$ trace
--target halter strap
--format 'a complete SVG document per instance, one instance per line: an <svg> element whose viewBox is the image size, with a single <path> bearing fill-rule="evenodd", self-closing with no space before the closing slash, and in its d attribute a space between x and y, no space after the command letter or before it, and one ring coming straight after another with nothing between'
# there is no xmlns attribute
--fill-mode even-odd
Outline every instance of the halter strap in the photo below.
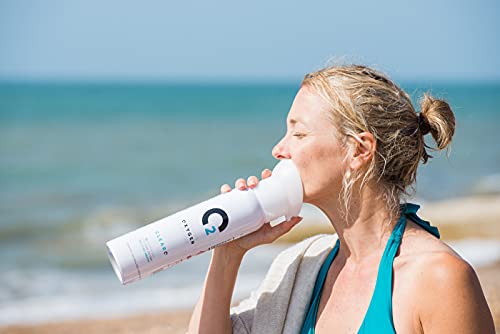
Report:
<svg viewBox="0 0 500 334"><path fill-rule="evenodd" d="M436 226L431 226L429 222L424 220L417 216L416 212L420 209L420 205L412 203L404 203L406 204L401 204L400 207L406 217L409 218L428 232L432 234L439 239L440 238L440 234Z"/></svg>
<svg viewBox="0 0 500 334"><path fill-rule="evenodd" d="M361 329L365 327L381 326L383 321L386 329L388 327L395 331L393 324L392 299L393 267L394 258L400 246L408 218L409 218L424 229L438 238L440 237L438 229L416 215L416 213L421 206L411 203L400 204L400 217L388 241L380 262L376 282L375 289L368 309L362 324Z"/></svg>

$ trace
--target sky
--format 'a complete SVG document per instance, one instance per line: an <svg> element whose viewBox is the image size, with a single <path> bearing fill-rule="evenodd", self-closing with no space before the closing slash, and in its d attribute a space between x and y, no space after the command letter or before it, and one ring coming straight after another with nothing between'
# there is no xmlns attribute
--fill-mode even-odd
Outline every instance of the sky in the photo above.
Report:
<svg viewBox="0 0 500 334"><path fill-rule="evenodd" d="M274 1L270 0L236 1L223 0L203 1L144 1L48 0L42 1L0 0L0 80L210 80L300 80L305 73L316 70L330 63L360 63L374 67L396 78L410 80L500 80L500 0L462 1L405 0L371 1Z"/></svg>

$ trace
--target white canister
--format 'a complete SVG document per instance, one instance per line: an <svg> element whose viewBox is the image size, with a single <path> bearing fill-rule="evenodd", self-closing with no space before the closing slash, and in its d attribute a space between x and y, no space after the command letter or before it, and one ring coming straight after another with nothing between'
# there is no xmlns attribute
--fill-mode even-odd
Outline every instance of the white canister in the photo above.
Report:
<svg viewBox="0 0 500 334"><path fill-rule="evenodd" d="M136 281L181 262L191 257L212 249L217 246L248 234L258 229L265 223L283 216L288 220L292 217L298 215L302 207L303 195L303 188L298 170L290 159L280 160L273 170L272 176L260 181L256 187L252 189L240 190L236 189L219 195L109 241L106 243L108 254L114 270L122 284L126 284Z"/></svg>

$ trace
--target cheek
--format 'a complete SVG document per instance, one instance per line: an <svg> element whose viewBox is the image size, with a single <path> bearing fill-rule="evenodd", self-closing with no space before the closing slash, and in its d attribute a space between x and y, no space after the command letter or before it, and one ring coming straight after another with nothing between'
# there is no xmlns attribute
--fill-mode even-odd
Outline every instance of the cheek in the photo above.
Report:
<svg viewBox="0 0 500 334"><path fill-rule="evenodd" d="M300 172L304 188L304 199L305 201L324 196L331 196L332 192L339 192L341 188L343 174L345 169L344 167L342 151L338 148L330 145L317 145L312 149L304 152L296 156L298 161L295 161Z"/></svg>

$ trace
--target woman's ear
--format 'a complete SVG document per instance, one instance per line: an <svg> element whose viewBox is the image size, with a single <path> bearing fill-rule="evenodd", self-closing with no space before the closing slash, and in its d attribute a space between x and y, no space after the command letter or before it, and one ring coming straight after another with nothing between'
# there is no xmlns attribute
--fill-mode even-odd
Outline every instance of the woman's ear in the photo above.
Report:
<svg viewBox="0 0 500 334"><path fill-rule="evenodd" d="M354 150L353 155L350 162L350 169L356 170L369 163L369 162L373 157L376 151L376 140L372 133L367 132L363 132L358 134L355 138L355 146Z"/></svg>

